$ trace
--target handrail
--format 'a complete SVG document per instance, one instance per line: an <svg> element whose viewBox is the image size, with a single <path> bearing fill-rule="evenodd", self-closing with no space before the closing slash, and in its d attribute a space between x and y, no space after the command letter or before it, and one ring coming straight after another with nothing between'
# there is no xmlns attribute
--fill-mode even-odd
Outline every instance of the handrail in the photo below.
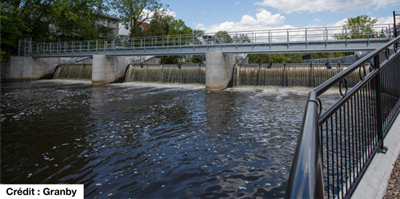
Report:
<svg viewBox="0 0 400 199"><path fill-rule="evenodd" d="M285 198L324 198L324 194L322 166L322 159L320 139L318 131L318 108L316 92L312 91L309 94L302 125L301 127L295 154L290 174L289 181L286 192Z"/></svg>
<svg viewBox="0 0 400 199"><path fill-rule="evenodd" d="M322 198L326 197L341 198L349 198L357 185L375 153L380 151L385 153L386 149L383 144L384 135L382 121L386 120L390 124L400 110L400 90L395 80L400 74L398 63L400 59L400 50L394 49L394 53L390 56L386 55L386 60L380 63L379 58L380 53L389 52L388 48L400 42L400 35L353 64L346 69L322 84L310 92L304 115L286 192L284 198ZM339 101L322 114L321 102L318 97L333 86L342 81L345 77L361 67L371 59L374 59L373 69L370 73L361 79L350 91L345 93ZM397 96L388 97L384 90L394 90ZM381 97L386 98L386 107L381 107ZM395 97L395 101L388 107L387 101ZM382 73L391 79L381 78ZM392 115L387 108L393 108ZM328 185L324 184L326 179Z"/></svg>
<svg viewBox="0 0 400 199"><path fill-rule="evenodd" d="M343 41L349 42L364 41L368 44L373 41L388 40L392 39L393 25L389 24L376 24L370 27L357 26L345 28L341 26L329 27L314 27L290 29L278 29L260 30L240 31L217 33L205 33L201 35L188 34L176 35L149 36L141 37L122 37L110 39L96 40L71 41L57 42L40 42L30 41L27 55L36 54L79 53L88 53L86 52L96 53L99 51L107 51L129 49L153 48L179 46L198 46L221 45L234 45L238 46L252 44L268 45L284 43L288 45L298 42L302 42L308 45L314 42L319 42L334 43L340 41L338 38L343 38ZM361 29L360 32L351 33L350 29Z"/></svg>
<svg viewBox="0 0 400 199"><path fill-rule="evenodd" d="M325 92L327 90L337 83L342 80L342 78L350 74L359 67L375 57L376 56L381 52L390 46L400 41L400 36L398 36L398 37L390 41L386 44L370 53L361 59L357 61L350 66L345 70L342 71L313 90L316 92L317 96L319 96Z"/></svg>

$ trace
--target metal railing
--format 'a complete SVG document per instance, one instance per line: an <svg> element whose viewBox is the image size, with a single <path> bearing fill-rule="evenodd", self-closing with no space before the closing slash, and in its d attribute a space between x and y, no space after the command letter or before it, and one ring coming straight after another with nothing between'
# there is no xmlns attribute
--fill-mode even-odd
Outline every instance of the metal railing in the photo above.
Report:
<svg viewBox="0 0 400 199"><path fill-rule="evenodd" d="M90 52L107 51L115 49L150 48L180 46L185 46L189 45L194 46L198 45L205 46L231 44L264 44L285 43L289 46L293 42L301 42L306 44L314 42L325 42L337 40L349 40L362 39L366 41L385 38L392 39L393 35L393 24L376 24L373 26L356 26L345 28L341 26L325 27L282 29L261 30L249 31L242 31L218 33L191 34L155 36L137 37L127 37L123 36L115 39L74 41L56 42L30 42L30 48L24 51L24 55L30 55L33 53L71 53Z"/></svg>
<svg viewBox="0 0 400 199"><path fill-rule="evenodd" d="M387 148L383 144L384 138L398 114L400 110L400 53L396 46L400 40L399 36L361 59L310 92L304 116L287 188L285 198L350 198L365 171L376 152L386 152ZM334 105L322 113L322 104L319 97L326 91L337 84L342 97ZM359 70L360 81L349 91L346 83L346 77L356 70ZM366 63L373 58L373 64Z"/></svg>

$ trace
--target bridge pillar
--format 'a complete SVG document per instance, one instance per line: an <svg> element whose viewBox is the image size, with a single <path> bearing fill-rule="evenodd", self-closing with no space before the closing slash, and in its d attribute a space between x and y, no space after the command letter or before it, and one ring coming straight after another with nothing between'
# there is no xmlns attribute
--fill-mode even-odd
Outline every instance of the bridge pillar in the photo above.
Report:
<svg viewBox="0 0 400 199"><path fill-rule="evenodd" d="M124 82L123 78L125 74L126 69L129 64L133 63L133 57L131 56L122 56L108 57L105 55L93 55L92 74L92 84L95 85L110 83L115 82Z"/></svg>
<svg viewBox="0 0 400 199"><path fill-rule="evenodd" d="M232 80L233 67L236 61L234 55L224 55L223 53L217 52L209 52L207 53L206 54L206 90L215 91L222 90L228 87Z"/></svg>

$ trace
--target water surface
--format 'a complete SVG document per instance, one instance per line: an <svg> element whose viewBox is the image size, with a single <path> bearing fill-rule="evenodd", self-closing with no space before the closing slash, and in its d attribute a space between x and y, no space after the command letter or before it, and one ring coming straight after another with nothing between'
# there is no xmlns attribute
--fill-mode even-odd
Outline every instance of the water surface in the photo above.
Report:
<svg viewBox="0 0 400 199"><path fill-rule="evenodd" d="M90 81L47 80L1 84L1 183L21 183L25 184L44 183L52 184L61 183L85 184L85 198L230 198L234 197L247 198L283 198L309 89L303 88L252 87L248 88L235 88L217 92L205 92L204 85L154 84L127 83L92 86ZM329 104L338 98L336 94L326 96L325 103Z"/></svg>

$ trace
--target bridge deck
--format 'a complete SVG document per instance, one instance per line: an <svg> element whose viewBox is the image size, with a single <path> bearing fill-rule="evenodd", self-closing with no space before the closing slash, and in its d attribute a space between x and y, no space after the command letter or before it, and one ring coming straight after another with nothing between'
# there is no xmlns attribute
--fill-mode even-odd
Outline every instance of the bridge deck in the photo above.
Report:
<svg viewBox="0 0 400 199"><path fill-rule="evenodd" d="M340 52L363 51L371 51L381 46L391 39L393 32L391 26L386 24L370 27L349 27L352 29L356 29L355 34L343 27L326 27L257 31L207 33L199 35L172 35L140 37L122 37L114 39L83 41L55 42L44 42L20 41L19 48L20 55L36 57L71 57L96 55L119 56L166 55L187 55L204 54L208 52L222 52L226 54L251 54L284 53L319 52Z"/></svg>

